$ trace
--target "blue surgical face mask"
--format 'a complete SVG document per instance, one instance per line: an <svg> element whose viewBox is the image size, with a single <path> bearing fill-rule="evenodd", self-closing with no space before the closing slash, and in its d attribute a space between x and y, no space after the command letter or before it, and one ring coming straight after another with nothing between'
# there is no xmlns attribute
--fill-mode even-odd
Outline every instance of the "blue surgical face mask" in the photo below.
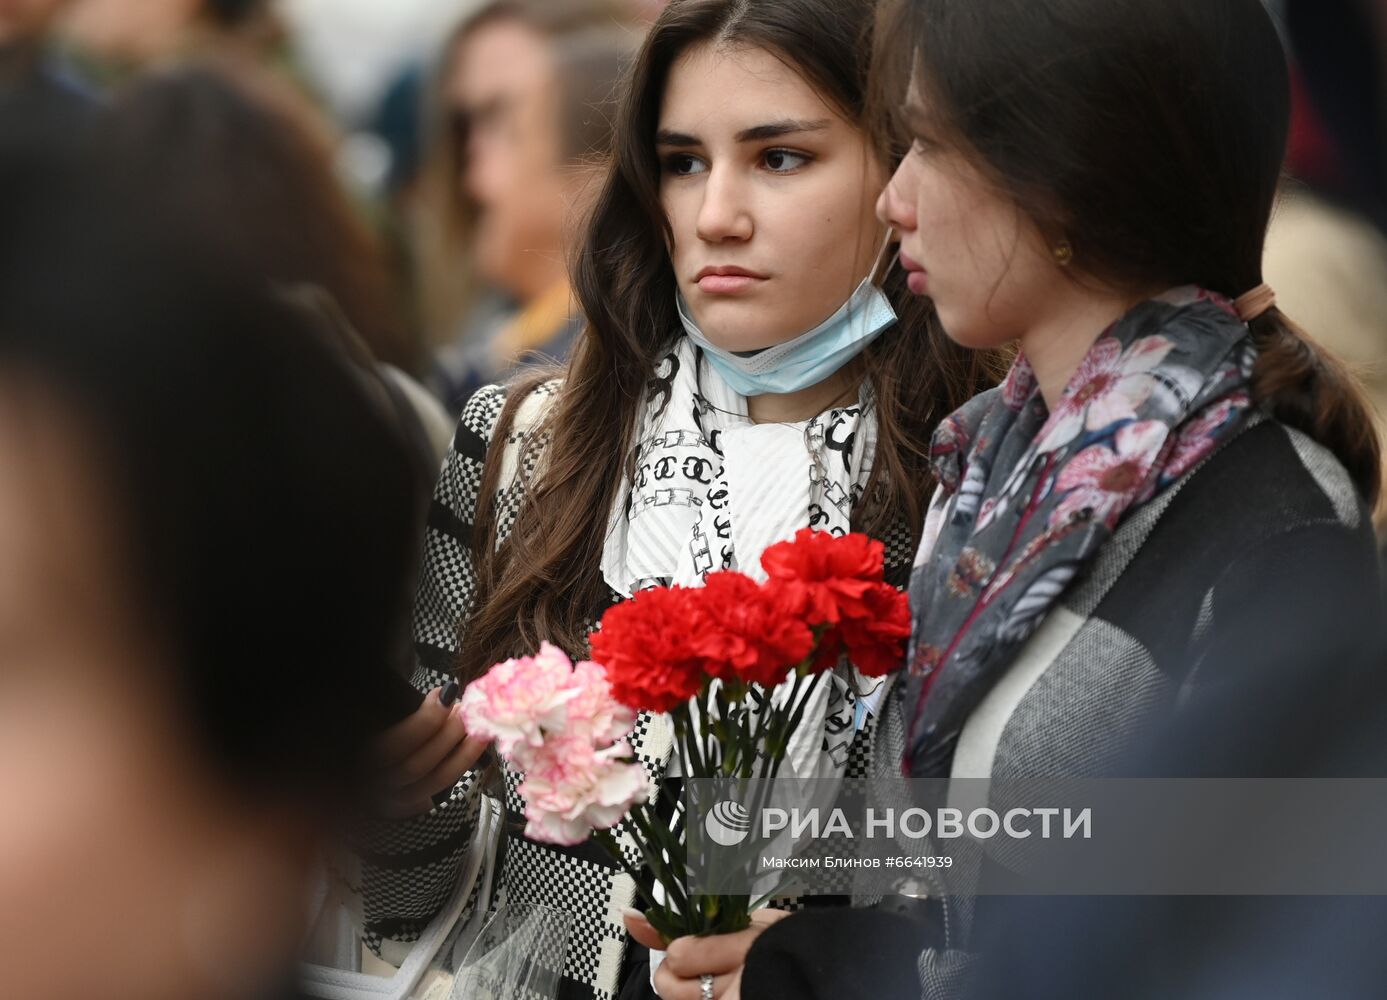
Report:
<svg viewBox="0 0 1387 1000"><path fill-rule="evenodd" d="M682 293L677 293L677 308L685 331L731 388L743 396L791 393L819 384L840 370L897 320L893 305L873 279L890 244L893 231L889 231L874 264L862 282L843 305L819 326L793 339L747 356L740 356L712 343L692 319Z"/></svg>

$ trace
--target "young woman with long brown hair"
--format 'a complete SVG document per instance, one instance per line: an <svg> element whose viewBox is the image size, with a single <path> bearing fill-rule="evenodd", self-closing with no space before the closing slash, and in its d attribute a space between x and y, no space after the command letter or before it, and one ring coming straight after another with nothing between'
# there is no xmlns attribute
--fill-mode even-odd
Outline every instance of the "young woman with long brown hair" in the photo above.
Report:
<svg viewBox="0 0 1387 1000"><path fill-rule="evenodd" d="M915 141L880 201L880 218L899 229L911 290L930 297L950 338L975 350L1014 344L1020 351L1006 381L943 421L932 448L939 482L910 586L915 625L907 673L884 698L872 766L884 774L955 780L1124 775L1278 777L1313 766L1328 735L1307 705L1356 688L1380 613L1370 509L1379 491L1379 445L1358 389L1339 366L1279 311L1262 274L1262 251L1287 145L1290 89L1284 51L1261 0L902 0L884 42L883 80ZM1013 838L941 841L958 870L948 886L926 876L908 894L921 923L880 908L793 915L740 945L742 989L755 997L961 997L980 967L1005 972L1010 955L979 950L992 908L980 889L1021 884L1031 855ZM1203 939L1192 949L1150 949L1137 979L1056 994L1046 981L1025 981L1026 995L1204 995L1229 989L1179 977L1218 950ZM669 958L683 978L697 977L728 944L674 942ZM1114 951L1085 939L1069 958L1101 983ZM1292 939L1264 933L1263 913L1227 932L1261 940L1268 961ZM1173 739L1195 711L1218 734L1197 752ZM1041 934L1059 907L1033 906L1026 935ZM1233 751L1248 739L1283 749L1260 757ZM1120 947L1136 949L1146 929L1136 920ZM993 785L988 807L1016 805Z"/></svg>
<svg viewBox="0 0 1387 1000"><path fill-rule="evenodd" d="M399 812L424 815L389 829L390 846L372 856L365 872L369 933L407 940L439 907L455 882L475 814L482 752L446 706L441 689L452 677L464 684L504 657L533 652L544 639L581 654L589 628L609 605L657 581L697 585L709 570L730 567L756 573L761 550L804 526L867 532L885 542L888 576L904 586L931 484L926 442L940 417L988 382L986 361L942 339L927 305L910 297L901 274L882 267L889 235L873 211L889 169L866 128L864 55L875 6L868 0L674 0L657 21L638 59L617 127L614 160L587 230L573 281L589 324L563 377L480 391L467 406L437 491L416 615L417 687L432 690L421 709L388 735L383 752L394 762ZM576 915L563 973L570 996L613 996L621 979L625 936L619 911L634 901L634 886L592 845L560 850L512 833L506 839L497 900L548 905ZM826 684L792 762L819 774L864 769L871 717L853 703L873 696L847 664ZM672 747L666 720L642 715L631 744L654 779L664 774ZM505 771L505 809L518 816L520 773ZM430 810L430 796L450 790L450 799Z"/></svg>

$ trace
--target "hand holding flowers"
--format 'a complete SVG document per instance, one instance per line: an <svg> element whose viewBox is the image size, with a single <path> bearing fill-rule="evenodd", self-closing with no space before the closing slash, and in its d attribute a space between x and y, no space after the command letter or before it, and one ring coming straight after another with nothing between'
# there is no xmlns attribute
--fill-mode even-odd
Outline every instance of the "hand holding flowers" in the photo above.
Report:
<svg viewBox="0 0 1387 1000"><path fill-rule="evenodd" d="M862 535L835 536L806 529L763 553L764 583L735 572L710 573L702 588L667 587L643 591L609 609L590 639L592 659L572 666L562 652L546 643L538 655L502 662L466 690L461 709L469 732L494 740L500 753L526 774L519 791L526 804L527 837L552 843L577 844L593 836L630 872L647 905L646 918L666 941L687 934L737 932L750 926L753 904L747 897L689 896L682 829L662 816L648 776L625 742L638 711L669 713L685 778L774 779L820 675L847 657L863 675L880 676L901 666L910 620L905 595L883 581L883 545ZM645 864L664 890L664 901L655 900L621 852L611 831L624 820ZM679 815L669 800L666 817Z"/></svg>

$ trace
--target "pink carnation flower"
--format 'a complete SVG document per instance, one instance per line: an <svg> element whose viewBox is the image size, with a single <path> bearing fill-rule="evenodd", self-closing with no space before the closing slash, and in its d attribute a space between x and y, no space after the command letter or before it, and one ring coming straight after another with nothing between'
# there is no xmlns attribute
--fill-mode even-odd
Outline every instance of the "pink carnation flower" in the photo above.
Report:
<svg viewBox="0 0 1387 1000"><path fill-rule="evenodd" d="M629 761L631 751L623 742L599 751L583 738L566 738L552 741L532 756L524 781L518 790L526 805L526 836L537 841L569 846L585 842L594 829L608 829L618 824L635 804L647 798L649 792L647 775L641 765Z"/></svg>
<svg viewBox="0 0 1387 1000"><path fill-rule="evenodd" d="M545 731L561 731L567 723L567 703L579 695L579 688L572 684L573 669L569 658L555 646L545 642L536 656L513 659L495 665L484 676L469 684L459 704L459 710L468 733L494 741L502 756L511 757L542 745Z"/></svg>
<svg viewBox="0 0 1387 1000"><path fill-rule="evenodd" d="M536 656L504 661L469 686L458 707L468 732L495 741L499 752L526 775L518 790L526 804L527 836L538 841L567 845L582 843L597 829L609 829L621 821L634 803L648 796L648 782L643 767L630 761L631 751L623 741L635 723L636 712L614 700L604 667L586 660L574 666L563 652L546 642Z"/></svg>
<svg viewBox="0 0 1387 1000"><path fill-rule="evenodd" d="M581 661L574 667L570 682L576 689L576 693L568 703L567 709L570 731L577 726L585 727L589 732L592 743L597 746L606 746L627 736L635 724L636 711L618 702L612 695L605 668L595 662Z"/></svg>

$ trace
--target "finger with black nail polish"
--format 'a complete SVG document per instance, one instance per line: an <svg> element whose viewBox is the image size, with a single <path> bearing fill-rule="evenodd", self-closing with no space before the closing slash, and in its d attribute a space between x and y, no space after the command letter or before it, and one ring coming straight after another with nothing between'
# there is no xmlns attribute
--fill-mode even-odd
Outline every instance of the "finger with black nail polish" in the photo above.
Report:
<svg viewBox="0 0 1387 1000"><path fill-rule="evenodd" d="M451 679L445 686L440 693L439 698L440 703L445 707L449 707L457 700L459 693L459 686L456 679Z"/></svg>

